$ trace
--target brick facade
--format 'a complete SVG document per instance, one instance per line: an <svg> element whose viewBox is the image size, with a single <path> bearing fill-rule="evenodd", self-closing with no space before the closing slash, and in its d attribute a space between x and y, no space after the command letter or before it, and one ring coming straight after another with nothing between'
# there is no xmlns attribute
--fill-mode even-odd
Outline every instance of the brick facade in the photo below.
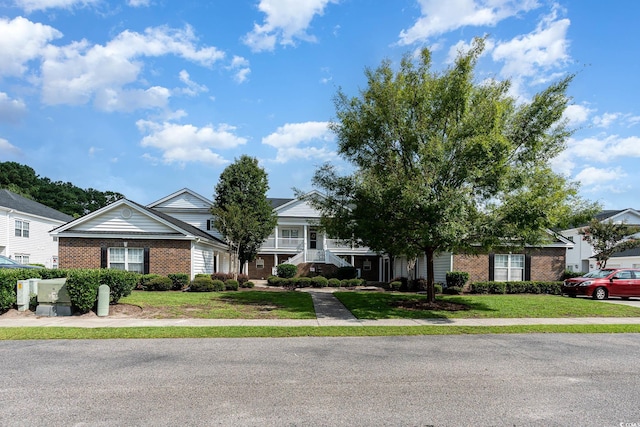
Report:
<svg viewBox="0 0 640 427"><path fill-rule="evenodd" d="M528 249L520 253L524 253L531 256L531 281L560 281L565 268L566 248L537 248L535 249ZM489 280L489 258L488 254L469 255L465 254L455 254L453 262L453 271L463 271L469 273L469 283ZM494 252L498 254L502 253L507 254L509 250L501 251L497 250Z"/></svg>
<svg viewBox="0 0 640 427"><path fill-rule="evenodd" d="M149 273L164 275L175 273L191 274L191 242L179 240L135 240L127 239L127 248L149 248ZM124 239L105 239L71 238L59 237L59 268L101 268L101 247L124 247Z"/></svg>

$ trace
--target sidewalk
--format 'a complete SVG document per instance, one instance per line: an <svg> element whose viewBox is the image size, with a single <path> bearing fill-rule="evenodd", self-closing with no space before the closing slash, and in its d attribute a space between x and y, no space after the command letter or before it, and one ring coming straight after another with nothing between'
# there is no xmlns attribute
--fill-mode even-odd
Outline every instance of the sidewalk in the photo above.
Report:
<svg viewBox="0 0 640 427"><path fill-rule="evenodd" d="M376 326L500 326L523 325L577 325L616 324L640 324L640 318L616 317L599 318L595 317L571 318L509 318L457 319L395 319L361 320L355 318L333 294L333 289L322 289L308 288L300 291L311 293L317 319L149 319L71 316L51 317L38 317L32 316L0 318L0 327L72 327L93 328L116 327L156 327L179 326L206 327L243 326L298 327L342 326L357 326L361 327Z"/></svg>

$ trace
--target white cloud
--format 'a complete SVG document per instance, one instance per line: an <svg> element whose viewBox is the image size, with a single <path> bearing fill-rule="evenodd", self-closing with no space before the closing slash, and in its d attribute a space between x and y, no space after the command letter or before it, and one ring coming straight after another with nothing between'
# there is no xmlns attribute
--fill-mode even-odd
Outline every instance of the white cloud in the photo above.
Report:
<svg viewBox="0 0 640 427"><path fill-rule="evenodd" d="M640 137L634 136L621 138L617 135L610 135L599 138L595 137L585 138L580 140L569 138L567 146L568 154L574 156L591 161L608 162L618 158L623 158L640 157Z"/></svg>
<svg viewBox="0 0 640 427"><path fill-rule="evenodd" d="M11 99L5 92L0 92L0 122L4 122L13 123L17 122L25 115L27 111L25 103L21 100L15 99Z"/></svg>
<svg viewBox="0 0 640 427"><path fill-rule="evenodd" d="M91 45L85 40L61 47L49 46L45 53L42 68L43 100L48 105L67 104L85 104L93 98L97 108L109 111L121 110L128 111L139 108L154 108L166 105L170 93L167 89L159 87L129 89L124 87L135 83L142 84L140 76L144 65L140 58L147 57L155 57L173 54L204 66L209 66L224 57L224 53L213 47L197 48L197 41L191 27L180 30L165 27L147 28L143 34L125 30L105 45Z"/></svg>
<svg viewBox="0 0 640 427"><path fill-rule="evenodd" d="M186 86L186 88L179 89L178 92L185 94L189 96L195 96L199 94L199 93L208 92L208 88L204 85L200 85L192 81L189 74L186 70L181 70L179 74L179 78L181 82L183 82Z"/></svg>
<svg viewBox="0 0 640 427"><path fill-rule="evenodd" d="M279 163L284 163L290 160L299 159L309 159L328 160L337 157L336 153L330 150L326 147L326 143L334 141L335 137L333 133L329 130L327 122L306 122L302 123L286 124L280 127L273 133L262 139L262 143L277 148L277 153L275 161ZM322 146L317 147L310 144L320 142Z"/></svg>
<svg viewBox="0 0 640 427"><path fill-rule="evenodd" d="M591 109L584 105L574 104L568 106L565 110L563 114L563 118L568 120L568 126L576 126L583 123L587 121L591 113L592 113L596 110Z"/></svg>
<svg viewBox="0 0 640 427"><path fill-rule="evenodd" d="M535 31L528 34L519 36L507 42L498 42L492 54L493 60L505 62L500 74L507 78L533 77L541 81L549 80L542 73L553 69L565 66L570 60L568 49L569 43L566 37L570 23L569 19L557 19L558 10L554 10L550 15L545 17L538 25Z"/></svg>
<svg viewBox="0 0 640 427"><path fill-rule="evenodd" d="M190 162L199 162L217 165L228 163L216 150L228 149L243 145L247 142L246 138L239 137L234 134L235 127L225 124L221 124L216 127L209 125L199 128L190 124L182 125L165 122L161 123L139 120L136 124L141 132L148 134L141 139L141 146L154 148L162 151L162 162L167 163L175 163L184 164ZM150 154L146 154L144 158L154 159Z"/></svg>
<svg viewBox="0 0 640 427"><path fill-rule="evenodd" d="M38 23L34 23L23 17L17 17L11 21L0 17L0 76L22 76L27 70L27 63L32 60L39 59L50 41L62 37L62 33L52 27Z"/></svg>
<svg viewBox="0 0 640 427"><path fill-rule="evenodd" d="M249 67L249 61L245 58L237 55L233 57L231 63L227 68L235 73L234 76L234 80L238 83L242 83L246 81L251 71Z"/></svg>
<svg viewBox="0 0 640 427"><path fill-rule="evenodd" d="M147 7L151 4L150 0L127 0L127 4L131 7Z"/></svg>
<svg viewBox="0 0 640 427"><path fill-rule="evenodd" d="M5 156L12 155L16 155L21 154L21 150L13 145L7 140L2 138L0 138L0 154L2 154L3 159Z"/></svg>
<svg viewBox="0 0 640 427"><path fill-rule="evenodd" d="M575 178L584 186L588 186L601 185L607 182L619 180L627 176L620 167L607 169L601 169L591 166L587 166L578 173Z"/></svg>
<svg viewBox="0 0 640 427"><path fill-rule="evenodd" d="M15 5L23 9L27 12L30 12L43 10L56 8L69 9L78 6L86 6L97 3L101 0L14 0Z"/></svg>
<svg viewBox="0 0 640 427"><path fill-rule="evenodd" d="M602 115L594 117L593 121L594 125L599 126L597 127L607 128L619 118L620 118L621 114L619 113L605 113Z"/></svg>
<svg viewBox="0 0 640 427"><path fill-rule="evenodd" d="M266 15L263 25L255 24L253 30L245 35L243 42L254 51L272 51L277 43L284 46L296 44L294 39L314 42L315 37L306 33L312 19L317 15L322 15L326 6L330 3L336 3L338 0L261 0L257 8Z"/></svg>
<svg viewBox="0 0 640 427"><path fill-rule="evenodd" d="M494 26L502 20L520 13L537 8L540 4L535 0L419 0L421 11L421 16L411 28L400 32L398 44L403 45L410 45L417 42L423 42L434 36L440 35L467 26Z"/></svg>

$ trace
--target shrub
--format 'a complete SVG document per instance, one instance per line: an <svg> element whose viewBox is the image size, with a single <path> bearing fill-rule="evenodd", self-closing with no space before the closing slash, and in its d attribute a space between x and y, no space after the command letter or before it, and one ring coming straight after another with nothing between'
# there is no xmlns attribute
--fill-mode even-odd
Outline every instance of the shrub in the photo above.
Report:
<svg viewBox="0 0 640 427"><path fill-rule="evenodd" d="M297 273L297 267L296 265L284 263L277 266L277 275L282 278L293 278Z"/></svg>
<svg viewBox="0 0 640 427"><path fill-rule="evenodd" d="M398 281L393 281L389 283L389 289L392 291L398 291L400 290L402 286L402 282Z"/></svg>
<svg viewBox="0 0 640 427"><path fill-rule="evenodd" d="M98 293L98 289L100 285L100 270L79 270L70 271L66 281L66 286L71 302L72 308L81 313L87 313L95 306Z"/></svg>
<svg viewBox="0 0 640 427"><path fill-rule="evenodd" d="M301 288L310 287L312 284L312 278L306 277L299 277L296 279L290 279L296 281L296 286Z"/></svg>
<svg viewBox="0 0 640 427"><path fill-rule="evenodd" d="M434 285L434 292L437 294L442 294L443 292L443 285L439 283L435 284Z"/></svg>
<svg viewBox="0 0 640 427"><path fill-rule="evenodd" d="M426 279L421 278L414 281L413 282L412 290L417 291L423 291L427 290L428 286L428 283Z"/></svg>
<svg viewBox="0 0 640 427"><path fill-rule="evenodd" d="M349 285L349 283L350 279L343 279L341 280L340 281L340 287L348 287Z"/></svg>
<svg viewBox="0 0 640 427"><path fill-rule="evenodd" d="M173 283L171 279L165 276L158 275L155 277L151 278L145 286L145 290L150 291L167 291L173 288Z"/></svg>
<svg viewBox="0 0 640 427"><path fill-rule="evenodd" d="M231 279L233 279L233 274L229 273L215 272L210 275L210 278L213 280L220 280L224 282L225 281Z"/></svg>
<svg viewBox="0 0 640 427"><path fill-rule="evenodd" d="M353 279L348 279L348 286L351 287L361 286L365 281L363 279L355 278L351 278Z"/></svg>
<svg viewBox="0 0 640 427"><path fill-rule="evenodd" d="M332 278L328 280L328 286L331 287L340 287L340 279L334 278Z"/></svg>
<svg viewBox="0 0 640 427"><path fill-rule="evenodd" d="M239 287L239 283L237 280L231 279L229 279L224 282L224 289L228 291L237 291Z"/></svg>
<svg viewBox="0 0 640 427"><path fill-rule="evenodd" d="M445 294L452 295L458 295L462 292L462 288L458 286L449 286L443 290L444 295Z"/></svg>
<svg viewBox="0 0 640 427"><path fill-rule="evenodd" d="M565 269L563 273L562 278L563 281L570 278L579 277L580 277L587 273L585 272L576 272L571 270Z"/></svg>
<svg viewBox="0 0 640 427"><path fill-rule="evenodd" d="M267 279L267 284L270 286L281 286L282 284L283 278L276 276L269 276Z"/></svg>
<svg viewBox="0 0 640 427"><path fill-rule="evenodd" d="M477 294L502 294L506 293L511 294L520 293L561 295L562 282L547 282L523 281L521 282L476 282L470 285L470 292Z"/></svg>
<svg viewBox="0 0 640 427"><path fill-rule="evenodd" d="M247 281L240 284L240 287L245 288L254 288L255 286L255 284L251 281Z"/></svg>
<svg viewBox="0 0 640 427"><path fill-rule="evenodd" d="M528 286L526 285L530 282L507 282L505 283L506 289L506 293L509 294L516 294L523 293L527 292Z"/></svg>
<svg viewBox="0 0 640 427"><path fill-rule="evenodd" d="M160 277L160 275L156 274L143 274L145 275L140 275L136 286L136 289L141 290L147 290L148 283L154 278L156 277Z"/></svg>
<svg viewBox="0 0 640 427"><path fill-rule="evenodd" d="M446 283L447 287L458 287L463 288L469 279L469 273L465 272L457 271L451 271L446 273Z"/></svg>
<svg viewBox="0 0 640 427"><path fill-rule="evenodd" d="M168 274L167 276L172 282L172 290L181 290L186 288L189 284L189 275L184 273L176 273L172 274Z"/></svg>
<svg viewBox="0 0 640 427"><path fill-rule="evenodd" d="M127 271L110 269L100 269L100 284L109 286L110 290L110 304L115 304L123 297L129 296L139 280L139 274Z"/></svg>
<svg viewBox="0 0 640 427"><path fill-rule="evenodd" d="M315 288L323 288L328 286L328 279L322 276L316 276L311 279L312 285Z"/></svg>
<svg viewBox="0 0 640 427"><path fill-rule="evenodd" d="M33 278L41 278L43 273L49 271L45 269L0 269L0 313L3 313L13 307L16 303L16 288L17 280L23 280Z"/></svg>
<svg viewBox="0 0 640 427"><path fill-rule="evenodd" d="M214 282L209 275L196 275L194 279L190 283L189 291L194 292L210 292L214 291ZM222 286L224 289L224 284Z"/></svg>
<svg viewBox="0 0 640 427"><path fill-rule="evenodd" d="M241 286L249 280L249 279L248 275L244 274L238 274L237 279L238 282L241 287L243 287Z"/></svg>
<svg viewBox="0 0 640 427"><path fill-rule="evenodd" d="M225 283L221 280L214 280L212 281L213 291L220 292L225 290Z"/></svg>
<svg viewBox="0 0 640 427"><path fill-rule="evenodd" d="M355 267L347 266L345 267L340 267L337 269L336 276L339 279L351 279L356 278L357 274L357 271Z"/></svg>

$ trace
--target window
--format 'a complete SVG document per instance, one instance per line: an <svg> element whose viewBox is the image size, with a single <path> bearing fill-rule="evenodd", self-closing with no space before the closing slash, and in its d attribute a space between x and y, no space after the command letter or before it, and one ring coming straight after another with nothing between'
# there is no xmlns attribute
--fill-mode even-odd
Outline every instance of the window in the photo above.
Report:
<svg viewBox="0 0 640 427"><path fill-rule="evenodd" d="M109 248L108 261L108 268L135 272L140 273L144 273L144 248L130 248L118 247L116 248Z"/></svg>
<svg viewBox="0 0 640 427"><path fill-rule="evenodd" d="M14 260L20 263L21 264L29 264L29 255L25 254L14 254Z"/></svg>
<svg viewBox="0 0 640 427"><path fill-rule="evenodd" d="M282 229L282 242L284 246L290 245L294 245L294 246L298 244L298 229Z"/></svg>
<svg viewBox="0 0 640 427"><path fill-rule="evenodd" d="M367 259L363 262L363 271L370 271L371 269L371 261Z"/></svg>
<svg viewBox="0 0 640 427"><path fill-rule="evenodd" d="M29 222L24 221L20 220L15 220L15 236L18 237L24 237L28 238L29 236Z"/></svg>
<svg viewBox="0 0 640 427"><path fill-rule="evenodd" d="M264 267L264 260L261 258L257 258L256 261L256 268L259 269L263 269Z"/></svg>
<svg viewBox="0 0 640 427"><path fill-rule="evenodd" d="M494 281L524 281L525 256L521 254L495 254L494 277Z"/></svg>

